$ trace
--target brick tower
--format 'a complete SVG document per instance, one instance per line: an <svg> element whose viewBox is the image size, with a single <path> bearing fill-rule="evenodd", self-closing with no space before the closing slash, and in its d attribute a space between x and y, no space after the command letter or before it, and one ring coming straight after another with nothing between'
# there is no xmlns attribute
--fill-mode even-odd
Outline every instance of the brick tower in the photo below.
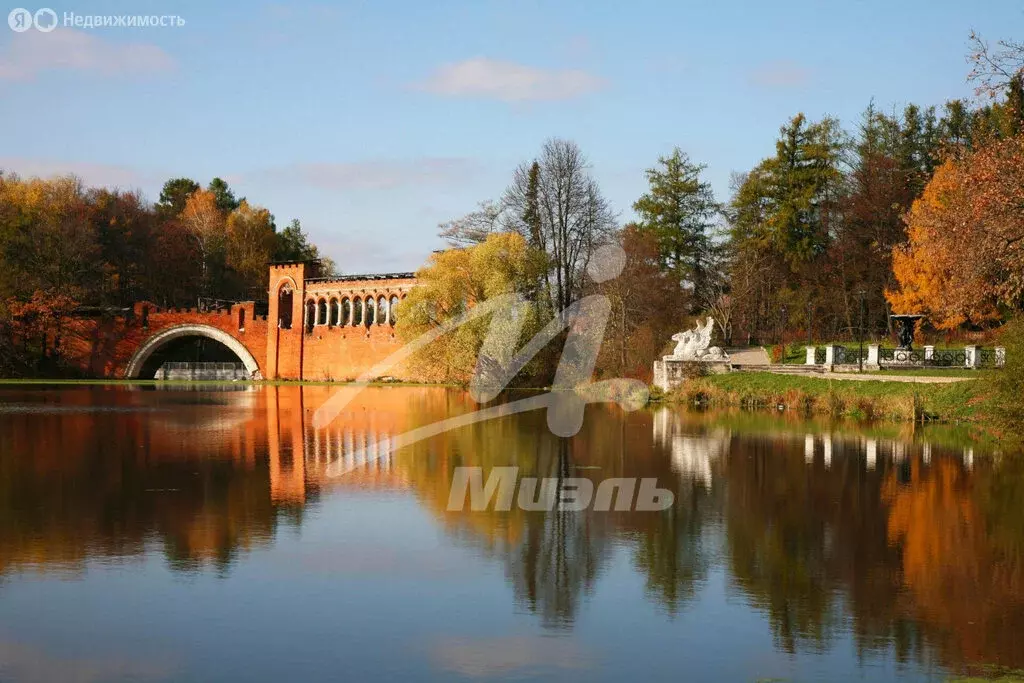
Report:
<svg viewBox="0 0 1024 683"><path fill-rule="evenodd" d="M305 280L308 264L303 262L272 264L269 270L267 348L267 379L302 379L303 351L303 315L305 296Z"/></svg>

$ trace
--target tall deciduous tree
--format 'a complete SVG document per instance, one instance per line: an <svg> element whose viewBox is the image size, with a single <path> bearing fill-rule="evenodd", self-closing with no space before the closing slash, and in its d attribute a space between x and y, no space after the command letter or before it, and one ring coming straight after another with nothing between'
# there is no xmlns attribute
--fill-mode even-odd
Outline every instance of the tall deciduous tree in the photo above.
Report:
<svg viewBox="0 0 1024 683"><path fill-rule="evenodd" d="M439 235L452 246L468 246L484 242L492 233L500 231L501 218L504 208L501 203L490 201L479 202L477 209L463 216L441 224L439 228Z"/></svg>
<svg viewBox="0 0 1024 683"><path fill-rule="evenodd" d="M215 194L211 191L198 190L189 197L180 216L180 221L191 237L199 255L202 275L201 280L201 291L204 296L210 296L221 274L220 270L223 264L226 233L225 228L225 218L218 206Z"/></svg>
<svg viewBox="0 0 1024 683"><path fill-rule="evenodd" d="M994 142L963 158L947 161L937 172L908 216L909 243L894 252L894 269L900 287L888 294L893 306L930 315L932 322L941 328L951 329L967 322L978 324L998 318L997 304L1020 310L1024 305L1024 135Z"/></svg>
<svg viewBox="0 0 1024 683"><path fill-rule="evenodd" d="M265 288L267 263L271 260L275 245L275 235L270 212L265 208L251 205L243 199L237 208L228 217L226 223L226 264L235 273L237 280L237 294L242 296L253 295Z"/></svg>
<svg viewBox="0 0 1024 683"><path fill-rule="evenodd" d="M976 32L971 31L970 36L971 49L967 60L973 65L967 79L976 84L976 94L989 96L994 98L1008 87L1014 79L1024 74L1024 42L1012 40L999 40L994 48Z"/></svg>
<svg viewBox="0 0 1024 683"><path fill-rule="evenodd" d="M549 275L551 305L556 310L564 309L580 295L583 283L582 273L594 249L611 238L615 225L615 218L597 183L590 173L590 163L577 145L570 141L555 138L545 142L540 155L535 161L522 165L515 171L512 184L506 191L503 202L507 211L507 225L530 241L535 241L539 231L539 247L546 256L551 268ZM534 206L539 218L534 216Z"/></svg>
<svg viewBox="0 0 1024 683"><path fill-rule="evenodd" d="M686 295L680 288L674 271L664 269L658 241L653 233L630 223L620 231L619 241L626 254L625 267L620 275L597 285L595 289L610 299L612 310L597 365L597 371L605 376L634 377L651 380L651 358L657 358L672 334L681 328L683 315L687 307Z"/></svg>
<svg viewBox="0 0 1024 683"><path fill-rule="evenodd" d="M710 185L700 177L706 166L693 163L679 148L675 148L670 156L659 158L657 166L646 171L650 189L634 203L633 208L640 217L639 228L652 234L657 244L662 263L673 273L679 283L688 283L696 293L707 287L710 244L709 235L719 208Z"/></svg>

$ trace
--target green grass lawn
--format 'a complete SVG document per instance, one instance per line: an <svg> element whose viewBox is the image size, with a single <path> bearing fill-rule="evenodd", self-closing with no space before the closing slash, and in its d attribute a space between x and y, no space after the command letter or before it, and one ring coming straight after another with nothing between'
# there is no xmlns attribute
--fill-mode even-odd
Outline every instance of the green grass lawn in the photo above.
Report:
<svg viewBox="0 0 1024 683"><path fill-rule="evenodd" d="M827 414L838 417L895 419L900 421L919 420L935 420L948 422L975 421L983 417L988 393L987 383L982 380L942 384L925 384L897 382L836 380L825 377L804 377L769 373L743 372L708 376L691 380L670 395L669 400L714 405L796 410L814 414Z"/></svg>

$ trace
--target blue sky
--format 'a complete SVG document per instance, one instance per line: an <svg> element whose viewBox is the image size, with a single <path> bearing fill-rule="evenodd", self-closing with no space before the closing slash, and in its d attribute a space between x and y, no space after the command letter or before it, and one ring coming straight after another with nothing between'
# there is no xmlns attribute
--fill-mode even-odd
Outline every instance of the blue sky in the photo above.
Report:
<svg viewBox="0 0 1024 683"><path fill-rule="evenodd" d="M436 224L472 210L478 201L499 196L516 165L531 158L548 136L575 140L591 159L595 176L623 220L631 218L631 204L645 188L644 170L677 145L702 164L720 199L727 198L731 172L746 170L772 152L778 127L799 110L814 118L833 114L851 129L872 97L883 110L908 103L935 104L973 92L965 81L968 32L973 28L989 39L1024 38L1024 5L1001 0L978 3L907 0L899 2L535 2L358 2L326 3L158 2L126 1L47 5L61 15L178 15L186 21L182 27L113 27L16 33L0 24L0 167L26 175L74 172L90 183L140 189L155 201L164 179L185 175L205 183L216 174L227 179L239 194L272 210L280 226L297 217L346 273L415 269L439 243Z"/></svg>

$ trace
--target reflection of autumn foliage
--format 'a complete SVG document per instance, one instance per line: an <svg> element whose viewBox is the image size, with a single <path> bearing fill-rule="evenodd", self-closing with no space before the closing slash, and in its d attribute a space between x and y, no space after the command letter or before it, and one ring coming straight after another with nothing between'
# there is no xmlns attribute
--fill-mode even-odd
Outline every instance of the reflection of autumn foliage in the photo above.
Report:
<svg viewBox="0 0 1024 683"><path fill-rule="evenodd" d="M1017 667L1024 665L1024 650L1020 646L1020 634L1024 632L1024 542L1019 526L1006 527L1006 520L1016 520L1021 513L1003 509L1009 480L1021 481L1019 472L988 471L974 476L952 461L941 460L926 467L918 462L912 465L909 485L900 485L892 474L884 483L884 499L892 506L887 530L891 543L898 543L902 551L904 583L909 587L914 611L926 629L935 634L946 658L956 664L990 664ZM1020 483L1016 484L1013 498L1020 506Z"/></svg>
<svg viewBox="0 0 1024 683"><path fill-rule="evenodd" d="M279 515L269 496L269 480L266 462L255 459L260 429L265 436L264 414L254 410L248 423L227 425L223 420L233 412L229 393L221 403L201 404L191 392L152 394L96 388L65 390L59 394L26 392L4 395L4 403L38 404L50 412L0 415L0 549L0 574L25 568L79 570L90 557L120 558L136 555L150 549L161 549L171 566L184 569L210 565L224 570L241 551L271 542ZM150 411L155 397L155 405L172 411ZM181 423L163 416L171 412Z"/></svg>
<svg viewBox="0 0 1024 683"><path fill-rule="evenodd" d="M845 627L844 612L849 614L858 651L892 648L900 661L907 661L924 646L914 624L899 612L899 553L886 542L886 509L880 497L880 485L890 463L880 462L877 470L864 470L859 442L834 440L831 467L825 467L820 452L814 464L805 463L803 442L779 435L734 440L725 468L727 541L733 581L747 598L767 614L780 647L793 653L805 648L826 648Z"/></svg>

